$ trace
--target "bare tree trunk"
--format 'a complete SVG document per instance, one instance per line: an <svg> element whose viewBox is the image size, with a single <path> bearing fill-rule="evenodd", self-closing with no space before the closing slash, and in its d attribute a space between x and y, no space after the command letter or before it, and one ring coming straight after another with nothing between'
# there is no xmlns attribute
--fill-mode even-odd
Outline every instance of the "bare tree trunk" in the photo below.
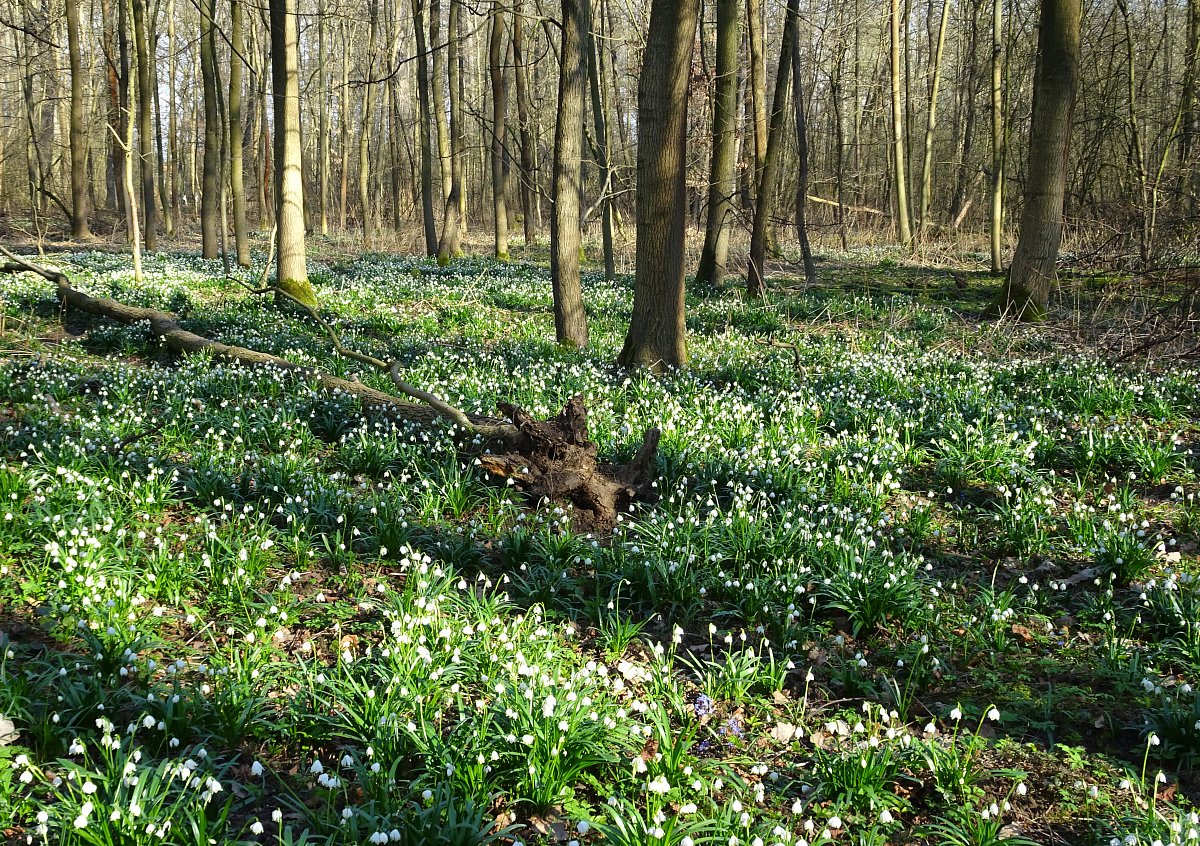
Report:
<svg viewBox="0 0 1200 846"><path fill-rule="evenodd" d="M199 0L201 20L200 60L203 90L204 117L203 180L201 193L202 256L212 260L218 255L219 150L216 63L216 43L214 13L214 0Z"/></svg>
<svg viewBox="0 0 1200 846"><path fill-rule="evenodd" d="M704 244L696 276L696 283L720 284L725 277L729 242L729 219L733 212L732 200L736 192L737 102L738 74L739 0L716 0L716 84L713 105L713 141L708 192L708 211Z"/></svg>
<svg viewBox="0 0 1200 846"><path fill-rule="evenodd" d="M559 93L554 148L553 183L553 206L551 228L551 271L557 343L575 347L587 346L589 338L580 280L582 169L583 103L586 82L584 50L588 42L586 0L562 0L562 37L560 55Z"/></svg>
<svg viewBox="0 0 1200 846"><path fill-rule="evenodd" d="M291 297L310 306L316 306L316 297L307 275L305 248L304 195L301 169L302 143L300 126L298 0L270 0L272 82L275 132L274 155L275 163L275 196L277 240L277 287Z"/></svg>
<svg viewBox="0 0 1200 846"><path fill-rule="evenodd" d="M317 61L318 65L319 153L318 194L319 220L320 235L325 236L329 231L328 211L330 163L329 90L326 64L327 58L326 34L327 30L325 0L319 0L317 14L318 38L318 50Z"/></svg>
<svg viewBox="0 0 1200 846"><path fill-rule="evenodd" d="M535 245L536 239L535 216L533 205L534 187L533 148L535 143L531 133L528 100L528 73L524 48L524 38L525 26L523 0L516 0L514 8L513 41L515 95L517 106L518 134L520 162L520 196L525 250Z"/></svg>
<svg viewBox="0 0 1200 846"><path fill-rule="evenodd" d="M156 203L153 121L152 117L153 95L146 22L146 0L133 0L132 7L133 34L138 68L138 123L140 175L146 249L153 252L158 250Z"/></svg>
<svg viewBox="0 0 1200 846"><path fill-rule="evenodd" d="M1029 137L1030 155L1019 239L1007 279L998 297L989 309L989 314L1031 320L1045 316L1050 291L1056 280L1056 262L1061 239L1065 190L1068 168L1073 113L1080 72L1080 34L1081 0L1042 0L1038 34L1038 64L1034 83L1033 108Z"/></svg>
<svg viewBox="0 0 1200 846"><path fill-rule="evenodd" d="M488 54L492 101L491 175L492 179L495 246L494 252L497 259L504 261L509 259L508 242L507 173L505 162L505 138L507 130L507 86L503 68L505 28L505 16L501 0L493 0Z"/></svg>
<svg viewBox="0 0 1200 846"><path fill-rule="evenodd" d="M1003 0L993 0L992 30L991 91L991 197L990 230L991 270L994 275L1002 272L1003 191L1005 163L1005 140L1003 74L1004 57L1003 34Z"/></svg>
<svg viewBox="0 0 1200 846"><path fill-rule="evenodd" d="M132 102L132 91L126 86L126 98L123 104L125 112L124 122L125 134L121 141L121 146L124 153L124 186L127 223L135 282L141 283L143 279L141 256L141 240L137 202L135 198L133 167L133 154L134 128ZM144 57L144 49L135 49L135 63L129 66L130 84L145 72L145 68L141 61ZM128 2L136 21L138 0L120 0L123 5Z"/></svg>
<svg viewBox="0 0 1200 846"><path fill-rule="evenodd" d="M420 153L421 157L420 172L423 226L427 255L433 256L438 255L439 247L436 228L433 194L432 149L430 136L432 119L430 100L430 87L428 53L426 41L425 11L422 0L412 0L412 5L417 45L417 78L419 113L418 129L420 140Z"/></svg>
<svg viewBox="0 0 1200 846"><path fill-rule="evenodd" d="M791 55L794 109L797 139L798 163L796 214L797 236L801 249L806 282L813 285L817 280L817 273L809 239L805 212L810 172L808 128L801 74L801 61L798 32L792 38ZM798 19L791 25L798 30ZM781 55L781 63L788 59Z"/></svg>
<svg viewBox="0 0 1200 846"><path fill-rule="evenodd" d="M339 116L339 132L340 136L339 151L340 156L339 165L340 180L339 203L339 231L345 232L347 224L348 188L348 166L350 97L349 92L349 52L350 36L347 23L343 23L342 34L342 53Z"/></svg>
<svg viewBox="0 0 1200 846"><path fill-rule="evenodd" d="M362 111L358 150L358 196L364 249L369 249L372 243L373 224L369 196L370 164L369 149L373 109L372 86L369 80L373 74L377 43L378 23L378 0L368 0L368 40L366 70L367 79L362 87Z"/></svg>
<svg viewBox="0 0 1200 846"><path fill-rule="evenodd" d="M613 179L610 158L607 106L604 100L600 74L598 46L593 31L590 0L582 0L581 7L588 25L585 34L587 58L591 92L591 103L595 135L594 152L598 169L601 195L597 200L601 203L602 223L602 241L605 271L605 279L612 280L615 276L614 225L614 212L612 199Z"/></svg>
<svg viewBox="0 0 1200 846"><path fill-rule="evenodd" d="M943 0L936 50L933 64L924 143L924 154L921 178L921 205L918 225L922 238L930 229L930 210L932 198L932 159L935 133L937 125L937 107L940 79L943 61L946 32L950 9L950 0Z"/></svg>
<svg viewBox="0 0 1200 846"><path fill-rule="evenodd" d="M177 100L177 77L176 42L174 12L174 0L167 0L168 72L168 154L169 158L168 173L169 190L172 222L178 217L179 211L178 117Z"/></svg>
<svg viewBox="0 0 1200 846"><path fill-rule="evenodd" d="M770 123L765 160L758 185L747 275L747 295L755 299L765 297L765 263L768 244L769 222L774 213L775 199L775 183L779 164L791 65L792 44L797 35L798 0L788 0L785 23L781 37L780 55L772 100Z"/></svg>
<svg viewBox="0 0 1200 846"><path fill-rule="evenodd" d="M438 264L443 265L462 254L462 230L463 160L465 143L460 86L460 52L461 48L460 29L461 0L450 0L448 27L448 48L447 61L450 108L450 133L451 155L450 160L451 190L445 204L442 233L438 248Z"/></svg>
<svg viewBox="0 0 1200 846"><path fill-rule="evenodd" d="M754 161L755 163L752 184L757 185L761 179L761 171L765 163L768 129L766 94L766 70L764 54L765 48L764 41L762 11L762 0L747 0L747 13L750 66L750 87L753 110Z"/></svg>
<svg viewBox="0 0 1200 846"><path fill-rule="evenodd" d="M634 304L630 325L618 362L627 367L647 367L657 371L670 367L683 367L687 361L684 309L684 241L686 206L685 166L689 79L699 11L699 0L652 0L648 36L638 90L638 123L636 212L637 234Z"/></svg>
<svg viewBox="0 0 1200 846"><path fill-rule="evenodd" d="M436 134L442 195L440 199L445 202L452 189L452 178L450 158L450 145L446 111L446 94L442 82L445 77L446 49L441 32L441 9L440 0L430 0L429 20L432 84L432 106Z"/></svg>
<svg viewBox="0 0 1200 846"><path fill-rule="evenodd" d="M66 16L71 82L70 117L70 139L72 214L71 219L72 239L83 240L91 238L89 219L87 159L88 155L88 138L84 115L85 82L82 65L80 43L79 0L66 0Z"/></svg>
<svg viewBox="0 0 1200 846"><path fill-rule="evenodd" d="M231 0L231 60L228 97L230 166L229 171L232 199L236 257L239 266L248 267L251 259L248 234L243 167L243 146L242 93L243 59L245 51L242 0Z"/></svg>
<svg viewBox="0 0 1200 846"><path fill-rule="evenodd" d="M912 232L908 204L907 152L905 117L905 101L903 97L903 74L901 60L902 26L907 30L907 17L902 21L900 0L890 0L890 63L893 162L892 179L897 226L897 235L901 243L906 246L912 242Z"/></svg>
<svg viewBox="0 0 1200 846"><path fill-rule="evenodd" d="M159 40L157 14L153 14L148 22L149 51L151 58L150 66L151 86L153 97L154 127L154 139L156 155L156 165L155 172L158 204L166 237L171 238L174 233L174 217L166 172L167 160L164 142L163 113L161 101L159 67L157 60L157 49Z"/></svg>

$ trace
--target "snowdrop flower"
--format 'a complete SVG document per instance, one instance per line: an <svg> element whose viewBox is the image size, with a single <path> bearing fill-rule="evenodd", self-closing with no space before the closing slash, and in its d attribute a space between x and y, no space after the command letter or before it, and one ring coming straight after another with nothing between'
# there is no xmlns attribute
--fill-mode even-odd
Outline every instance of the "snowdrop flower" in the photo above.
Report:
<svg viewBox="0 0 1200 846"><path fill-rule="evenodd" d="M962 717L962 713L960 709L956 706L950 713L950 720L958 722Z"/></svg>
<svg viewBox="0 0 1200 846"><path fill-rule="evenodd" d="M255 835L261 835L264 830L264 826L260 821L256 820L250 827L251 832Z"/></svg>
<svg viewBox="0 0 1200 846"><path fill-rule="evenodd" d="M262 776L264 772L264 768L260 761L255 760L252 764L250 769L251 775L257 777Z"/></svg>
<svg viewBox="0 0 1200 846"><path fill-rule="evenodd" d="M992 721L999 721L1000 717L1000 713L997 708L993 707L987 712L987 718Z"/></svg>

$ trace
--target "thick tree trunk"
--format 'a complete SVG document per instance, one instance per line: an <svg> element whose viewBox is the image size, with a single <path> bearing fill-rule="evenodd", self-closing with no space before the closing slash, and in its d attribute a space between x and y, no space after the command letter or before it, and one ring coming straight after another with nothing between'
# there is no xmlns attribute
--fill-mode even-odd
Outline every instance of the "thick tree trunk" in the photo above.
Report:
<svg viewBox="0 0 1200 846"><path fill-rule="evenodd" d="M554 146L553 185L553 207L551 227L551 271L557 343L578 347L586 346L589 338L580 280L582 168L583 101L586 82L584 50L587 40L586 0L562 0L562 33L557 117Z"/></svg>
<svg viewBox="0 0 1200 846"><path fill-rule="evenodd" d="M780 54L772 101L766 156L758 184L747 274L747 296L758 299L766 295L765 265L768 243L770 220L774 213L775 201L775 184L781 156L790 71L792 63L792 44L796 38L798 0L788 0L785 22L781 38Z"/></svg>
<svg viewBox="0 0 1200 846"><path fill-rule="evenodd" d="M349 47L351 38L348 24L343 22L342 33L342 54L339 105L339 231L345 233L347 226L348 194L348 156L349 144L350 100L349 77L350 54Z"/></svg>
<svg viewBox="0 0 1200 846"><path fill-rule="evenodd" d="M947 27L950 9L950 0L943 0L936 48L932 71L924 143L921 182L920 214L918 222L919 230L922 236L927 234L931 226L930 216L932 196L933 149L937 122L937 106Z"/></svg>
<svg viewBox="0 0 1200 846"><path fill-rule="evenodd" d="M747 0L747 27L750 64L750 96L753 117L754 159L755 164L751 184L756 186L760 181L762 169L765 163L768 132L766 89L765 45L763 29L762 4L763 0Z"/></svg>
<svg viewBox="0 0 1200 846"><path fill-rule="evenodd" d="M155 173L154 138L152 111L154 98L148 46L148 35L146 23L147 9L147 0L134 0L132 7L133 33L138 67L138 126L140 175L145 245L151 253L158 250Z"/></svg>
<svg viewBox="0 0 1200 846"><path fill-rule="evenodd" d="M174 0L167 0L168 74L168 154L169 158L168 175L170 202L173 220L177 218L179 213L179 175L177 87L177 79L176 42L174 12Z"/></svg>
<svg viewBox="0 0 1200 846"><path fill-rule="evenodd" d="M1002 239L1003 223L1003 195L1005 160L1005 138L1003 80L1004 51L1003 46L1003 0L993 0L991 78L991 122L990 239L991 272L998 275L1003 269Z"/></svg>
<svg viewBox="0 0 1200 846"><path fill-rule="evenodd" d="M135 282L141 283L143 279L141 252L141 236L137 203L135 196L133 165L134 135L133 104L132 94L127 85L127 94L123 105L125 112L125 134L121 143L124 154L124 185L126 216L130 244L134 278ZM135 50L135 63L130 65L130 81L136 81L144 72L144 66L141 61L143 51ZM133 8L135 19L138 0L120 0L123 5L128 1L128 7Z"/></svg>
<svg viewBox="0 0 1200 846"><path fill-rule="evenodd" d="M492 100L491 177L493 198L495 257L503 261L509 259L507 191L507 171L505 159L505 139L507 131L507 85L504 72L505 13L500 0L493 0L488 55Z"/></svg>
<svg viewBox="0 0 1200 846"><path fill-rule="evenodd" d="M275 163L275 211L277 235L277 287L293 298L314 307L317 299L307 276L305 248L304 196L302 176L302 154L300 121L298 25L298 0L270 0L272 81L275 131L274 155Z"/></svg>
<svg viewBox="0 0 1200 846"><path fill-rule="evenodd" d="M432 84L432 105L436 134L442 194L440 198L444 204L452 189L452 176L450 160L450 145L446 111L446 94L442 82L445 77L446 47L443 43L444 37L441 32L441 7L440 0L430 0L429 20Z"/></svg>
<svg viewBox="0 0 1200 846"><path fill-rule="evenodd" d="M242 0L231 0L231 59L228 102L229 120L230 179L237 265L248 268L251 259L248 234L243 167L242 70L245 51Z"/></svg>
<svg viewBox="0 0 1200 846"><path fill-rule="evenodd" d="M161 102L159 67L157 60L157 46L159 41L156 17L152 16L149 22L149 44L150 54L153 58L150 64L151 83L153 95L154 127L156 158L156 183L159 209L161 213L164 233L168 239L174 236L174 211L172 207L167 176L167 160L164 140L163 117L163 110Z"/></svg>
<svg viewBox="0 0 1200 846"><path fill-rule="evenodd" d="M517 0L514 7L513 43L515 95L517 107L518 136L520 163L520 198L522 214L524 243L526 251L536 243L536 223L533 203L535 174L533 164L533 154L534 140L531 133L528 98L528 71L524 45L525 26L523 0Z"/></svg>
<svg viewBox="0 0 1200 846"><path fill-rule="evenodd" d="M327 48L326 44L327 30L325 7L325 0L319 0L317 15L318 39L317 57L318 73L318 95L319 157L318 190L319 227L321 236L329 235L329 214L328 203L330 167L329 86L326 64Z"/></svg>
<svg viewBox="0 0 1200 846"><path fill-rule="evenodd" d="M423 229L427 255L432 256L438 255L439 249L434 208L433 183L432 143L430 137L432 118L430 99L430 88L428 50L426 39L425 10L422 0L411 0L416 34L417 57L416 66L419 113L418 129L420 141L420 177Z"/></svg>
<svg viewBox="0 0 1200 846"><path fill-rule="evenodd" d="M603 96L598 49L592 23L593 19L590 7L591 0L581 0L581 5L587 25L585 32L585 48L587 56L593 123L595 134L594 153L598 170L601 196L597 199L601 205L602 243L606 280L615 279L614 211L612 198L613 180L610 158L607 105Z"/></svg>
<svg viewBox="0 0 1200 846"><path fill-rule="evenodd" d="M913 239L909 211L907 164L907 132L905 124L905 99L903 95L903 71L901 61L902 27L907 31L907 16L902 22L901 0L890 0L890 41L889 64L891 85L892 145L893 156L892 181L897 227L897 236L902 244L909 245Z"/></svg>
<svg viewBox="0 0 1200 846"><path fill-rule="evenodd" d="M791 54L794 112L796 126L798 165L796 208L796 224L797 236L801 249L806 282L813 285L817 280L817 273L809 238L807 226L806 209L810 171L808 126L801 72L801 58L797 31L792 39ZM798 27L798 21L792 25Z"/></svg>
<svg viewBox="0 0 1200 846"><path fill-rule="evenodd" d="M201 212L202 252L203 258L214 259L218 256L219 176L219 153L216 54L216 41L214 15L214 0L200 0L200 62L203 92L204 130L203 161L203 181L201 191Z"/></svg>
<svg viewBox="0 0 1200 846"><path fill-rule="evenodd" d="M642 71L638 88L638 124L636 209L637 235L633 314L619 361L625 367L646 367L656 370L684 366L687 360L684 309L684 240L686 205L685 166L689 79L698 18L699 0L653 0Z"/></svg>
<svg viewBox="0 0 1200 846"><path fill-rule="evenodd" d="M736 189L735 171L737 140L736 121L738 77L739 0L716 0L716 84L713 105L713 139L708 194L708 210L704 244L696 276L697 283L720 284L725 277L729 242L729 219L734 211L732 202Z"/></svg>
<svg viewBox="0 0 1200 846"><path fill-rule="evenodd" d="M89 239L91 235L89 224L88 179L88 137L84 115L85 82L81 59L80 38L79 0L66 0L66 16L71 83L70 118L70 141L72 214L71 219L72 237L77 240Z"/></svg>
<svg viewBox="0 0 1200 846"><path fill-rule="evenodd" d="M1056 280L1056 262L1061 239L1065 191L1068 169L1073 113L1079 81L1081 0L1042 0L1038 37L1038 64L1034 83L1033 106L1029 140L1029 171L1025 191L1018 243L1007 278L997 299L989 309L990 314L1021 319L1039 319L1045 315L1050 291Z"/></svg>
<svg viewBox="0 0 1200 846"><path fill-rule="evenodd" d="M358 150L358 196L364 249L371 249L374 224L369 195L370 168L369 143L372 131L372 121L373 105L372 86L369 80L373 74L377 43L378 23L378 0L368 0L368 37L366 70L367 80L362 87L363 104L362 109Z"/></svg>
<svg viewBox="0 0 1200 846"><path fill-rule="evenodd" d="M462 232L463 160L465 144L460 87L460 26L461 0L450 0L448 27L448 44L447 67L450 120L449 126L451 151L450 158L451 190L445 204L442 233L438 248L438 264L445 265L452 259L462 255Z"/></svg>

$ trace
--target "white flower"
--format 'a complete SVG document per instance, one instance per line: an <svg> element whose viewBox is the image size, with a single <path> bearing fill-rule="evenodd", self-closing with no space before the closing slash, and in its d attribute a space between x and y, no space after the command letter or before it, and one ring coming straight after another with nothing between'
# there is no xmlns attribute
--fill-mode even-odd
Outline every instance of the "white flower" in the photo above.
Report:
<svg viewBox="0 0 1200 846"><path fill-rule="evenodd" d="M953 721L957 721L961 720L962 716L961 710L957 706L950 712L950 719Z"/></svg>
<svg viewBox="0 0 1200 846"><path fill-rule="evenodd" d="M997 708L993 707L987 712L987 718L992 721L999 721L1000 717L1000 713Z"/></svg>
<svg viewBox="0 0 1200 846"><path fill-rule="evenodd" d="M258 761L254 761L251 766L250 771L252 776L258 777L263 775L264 771L263 765Z"/></svg>
<svg viewBox="0 0 1200 846"><path fill-rule="evenodd" d="M664 776L660 775L649 783L647 787L648 791L662 795L667 794L671 789L671 785Z"/></svg>
<svg viewBox="0 0 1200 846"><path fill-rule="evenodd" d="M881 823L890 823L894 821L894 818L888 809L884 809L880 815L879 819Z"/></svg>
<svg viewBox="0 0 1200 846"><path fill-rule="evenodd" d="M271 817L274 822L281 822L283 817L281 809L276 808L272 813L272 817Z"/></svg>
<svg viewBox="0 0 1200 846"><path fill-rule="evenodd" d="M324 772L324 768L323 765L319 759L315 759L313 763L310 768L310 772L313 774L320 774Z"/></svg>
<svg viewBox="0 0 1200 846"><path fill-rule="evenodd" d="M261 822L256 820L250 827L251 832L255 835L260 835L264 832L264 827Z"/></svg>
<svg viewBox="0 0 1200 846"><path fill-rule="evenodd" d="M581 835L586 835L590 830L590 824L586 821L582 820L577 823L576 828L577 833Z"/></svg>
<svg viewBox="0 0 1200 846"><path fill-rule="evenodd" d="M1016 787L1016 793L1019 795L1026 795L1027 791L1027 787L1025 783L1021 781Z"/></svg>
<svg viewBox="0 0 1200 846"><path fill-rule="evenodd" d="M830 829L840 829L842 826L842 822L840 818L836 815L828 819L827 824Z"/></svg>
<svg viewBox="0 0 1200 846"><path fill-rule="evenodd" d="M97 788L94 783L89 780L83 784L81 788L82 792L86 795L91 795L97 793Z"/></svg>

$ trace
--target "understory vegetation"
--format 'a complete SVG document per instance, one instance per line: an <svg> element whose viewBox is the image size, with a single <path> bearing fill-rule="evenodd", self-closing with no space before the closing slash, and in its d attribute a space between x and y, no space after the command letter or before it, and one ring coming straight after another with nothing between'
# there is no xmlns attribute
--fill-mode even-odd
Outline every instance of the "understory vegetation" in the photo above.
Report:
<svg viewBox="0 0 1200 846"><path fill-rule="evenodd" d="M454 431L364 415L358 401L277 371L167 354L145 326L122 327L58 309L51 285L32 274L4 279L0 331L0 829L13 843L612 844L1169 844L1199 839L1200 575L1200 369L1113 366L1097 353L1067 345L1057 327L983 324L974 319L990 291L959 288L945 273L852 261L826 270L823 288L774 279L769 305L717 288L689 291L690 369L657 378L612 366L633 303L629 281L584 274L593 346L571 351L554 345L549 274L537 266L468 259L452 264L369 255L341 265L311 265L321 309L350 348L402 362L401 377L476 414L507 400L545 417L581 393L601 455L627 461L647 427L662 428L657 502L637 505L603 538L573 531L569 507L526 502L514 487L487 478L476 459L486 445ZM332 353L320 326L222 279L218 263L187 256L148 256L141 285L121 256L85 252L54 258L82 291L178 313L184 326L210 338L276 354L387 390L387 376Z"/></svg>

